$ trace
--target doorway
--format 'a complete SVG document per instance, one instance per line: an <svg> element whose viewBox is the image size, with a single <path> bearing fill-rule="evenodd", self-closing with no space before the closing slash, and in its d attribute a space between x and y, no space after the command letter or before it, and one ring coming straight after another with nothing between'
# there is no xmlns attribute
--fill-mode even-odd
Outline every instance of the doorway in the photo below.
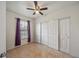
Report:
<svg viewBox="0 0 79 59"><path fill-rule="evenodd" d="M69 52L70 48L70 18L62 18L64 19L59 19L59 50L63 52L69 53L70 51Z"/></svg>
<svg viewBox="0 0 79 59"><path fill-rule="evenodd" d="M48 45L48 23L47 22L43 22L42 24L41 22L41 43L47 45Z"/></svg>

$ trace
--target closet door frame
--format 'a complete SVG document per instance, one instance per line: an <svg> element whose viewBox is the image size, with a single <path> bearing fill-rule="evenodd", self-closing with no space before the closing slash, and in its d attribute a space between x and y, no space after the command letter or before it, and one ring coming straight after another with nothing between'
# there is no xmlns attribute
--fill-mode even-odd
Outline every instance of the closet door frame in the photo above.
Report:
<svg viewBox="0 0 79 59"><path fill-rule="evenodd" d="M70 23L69 25L70 29L69 27L70 36L69 34L70 38L69 43L69 53L67 54L70 54L70 50L72 50L70 48L71 44L70 46L71 41L71 17L70 16L66 17L60 18L58 20L58 51L61 51L60 45L61 47L60 43L61 45L60 33L61 33L60 30L60 21L63 20L69 19L69 23ZM63 52L63 51L62 50L62 52Z"/></svg>
<svg viewBox="0 0 79 59"><path fill-rule="evenodd" d="M58 50L58 20L57 19L49 21L49 47L54 49ZM51 36L52 36L52 37L51 38Z"/></svg>
<svg viewBox="0 0 79 59"><path fill-rule="evenodd" d="M42 25L43 23L47 23L48 26L48 22L46 20L45 22L41 22L40 25L40 43L43 44L42 41ZM47 28L47 32L48 34L48 30ZM48 44L47 45L48 47Z"/></svg>

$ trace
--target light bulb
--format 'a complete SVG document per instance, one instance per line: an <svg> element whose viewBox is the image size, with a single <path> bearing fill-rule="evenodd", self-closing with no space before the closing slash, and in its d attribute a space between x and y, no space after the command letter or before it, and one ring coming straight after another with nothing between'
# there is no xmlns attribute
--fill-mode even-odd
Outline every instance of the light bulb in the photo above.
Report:
<svg viewBox="0 0 79 59"><path fill-rule="evenodd" d="M38 10L37 12L36 10L36 14L39 14Z"/></svg>

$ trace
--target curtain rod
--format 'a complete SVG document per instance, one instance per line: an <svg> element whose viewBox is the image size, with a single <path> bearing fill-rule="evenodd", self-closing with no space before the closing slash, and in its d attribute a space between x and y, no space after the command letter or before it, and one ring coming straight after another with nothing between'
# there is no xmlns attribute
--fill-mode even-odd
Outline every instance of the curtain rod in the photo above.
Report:
<svg viewBox="0 0 79 59"><path fill-rule="evenodd" d="M19 18L20 20L25 21L29 21L31 20L26 20L19 17L15 17L15 19Z"/></svg>

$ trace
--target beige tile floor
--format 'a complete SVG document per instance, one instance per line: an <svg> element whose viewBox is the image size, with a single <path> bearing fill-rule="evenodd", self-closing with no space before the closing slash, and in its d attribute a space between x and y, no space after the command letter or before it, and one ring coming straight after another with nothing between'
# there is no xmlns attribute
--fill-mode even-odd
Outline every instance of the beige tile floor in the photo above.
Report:
<svg viewBox="0 0 79 59"><path fill-rule="evenodd" d="M7 58L71 58L71 56L65 53L57 51L58 50L52 49L42 44L34 43L30 43L25 45L24 45L17 48L12 49L8 51L7 52Z"/></svg>

